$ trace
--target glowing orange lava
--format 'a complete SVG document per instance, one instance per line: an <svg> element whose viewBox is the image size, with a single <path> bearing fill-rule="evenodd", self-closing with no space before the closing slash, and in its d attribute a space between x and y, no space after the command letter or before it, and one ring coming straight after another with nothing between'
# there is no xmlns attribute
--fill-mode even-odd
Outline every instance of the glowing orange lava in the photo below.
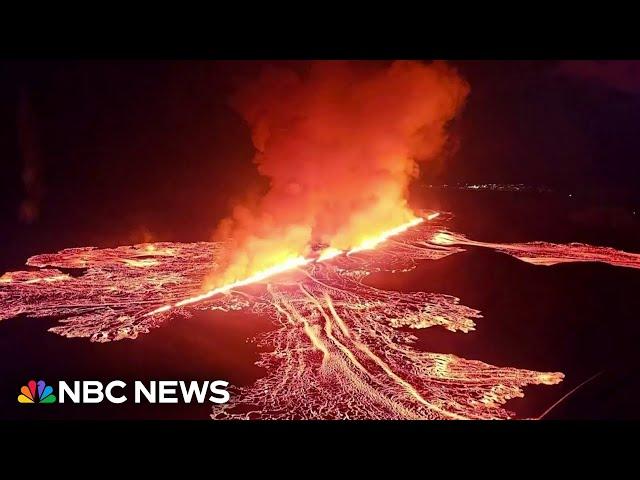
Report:
<svg viewBox="0 0 640 480"><path fill-rule="evenodd" d="M212 318L228 311L242 311L271 318L274 329L257 337L262 352L258 363L266 373L252 385L233 389L230 402L213 410L213 419L267 418L327 419L506 419L515 416L504 405L510 399L523 396L526 385L554 385L563 380L563 374L492 365L446 353L425 352L415 348L412 331L435 327L463 333L474 331L481 312L460 303L459 298L441 293L389 291L372 287L363 280L373 272L402 272L414 268L419 262L436 260L462 252L464 246L491 248L540 266L572 261L596 261L640 269L640 254L580 244L559 245L541 242L506 244L476 242L445 229L447 214L432 215L412 226L405 224L355 248L357 254L347 255L344 250L325 248L315 260L299 257L240 281L203 293L197 294L210 270L223 256L228 245L210 242L145 244L103 249L78 247L32 257L26 262L33 270L6 273L0 277L0 320L20 316L61 318L49 331L68 337L85 337L97 342L134 339L171 319L190 315L197 311ZM69 275L60 269L75 269L77 275ZM237 287L256 284L240 292Z"/></svg>
<svg viewBox="0 0 640 480"><path fill-rule="evenodd" d="M359 245L349 250L348 255L350 255L361 251L373 249L390 238L403 232L423 222L423 218L418 217L395 228L388 230L377 236L366 239Z"/></svg>
<svg viewBox="0 0 640 480"><path fill-rule="evenodd" d="M276 275L310 263L325 261L336 257L346 252L328 246L317 259L294 257L243 279L209 290L203 293L179 301L172 305L164 305L144 315L148 316L166 312L175 307L181 307L205 300L219 294L226 293L233 289L262 281ZM348 255L364 250L371 250L391 237L399 234L423 222L424 218L416 217L415 219L381 233L380 235L368 239L356 247L347 252ZM124 260L128 264L134 266L146 266L157 263L153 260L147 260L144 265L138 260ZM426 218L430 220L435 218L440 214L436 213L431 214Z"/></svg>
<svg viewBox="0 0 640 480"><path fill-rule="evenodd" d="M146 314L147 315L153 315L157 313L165 312L174 307L180 307L199 302L219 294L226 293L233 289L261 281L278 274L307 264L313 260L297 257L257 273L245 279L234 282L208 291L202 294L187 298L179 301L172 305L166 305L161 307Z"/></svg>

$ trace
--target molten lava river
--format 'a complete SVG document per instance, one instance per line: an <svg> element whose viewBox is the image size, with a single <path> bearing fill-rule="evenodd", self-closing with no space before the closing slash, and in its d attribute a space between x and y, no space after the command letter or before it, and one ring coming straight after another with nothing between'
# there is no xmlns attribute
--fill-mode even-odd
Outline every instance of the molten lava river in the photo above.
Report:
<svg viewBox="0 0 640 480"><path fill-rule="evenodd" d="M597 261L624 267L640 268L640 255L581 244L564 245L538 242L515 244L496 244L473 241L446 229L447 215L433 214L404 228L392 231L383 241L349 252L327 252L313 260L300 260L285 268L217 290L202 294L203 281L227 246L223 243L151 243L113 248L73 248L29 258L27 264L32 270L7 273L0 277L0 320L23 315L34 317L57 317L61 322L50 331L68 337L85 337L98 343L135 338L172 318L189 316L194 310L209 311L213 322L217 311L243 310L272 318L275 328L257 339L266 350L257 364L267 370L265 376L248 387L236 388L227 404L215 407L212 419L503 419L514 416L503 406L508 399L523 396L522 388L530 384L554 385L563 380L563 374L496 366L447 354L423 352L414 348L411 329L438 327L465 333L474 330L479 311L463 305L453 296L425 292L403 293L370 287L364 281L373 271L399 274L414 268L418 262L437 260L463 251L465 245L487 247L536 265L551 265L562 262Z"/></svg>

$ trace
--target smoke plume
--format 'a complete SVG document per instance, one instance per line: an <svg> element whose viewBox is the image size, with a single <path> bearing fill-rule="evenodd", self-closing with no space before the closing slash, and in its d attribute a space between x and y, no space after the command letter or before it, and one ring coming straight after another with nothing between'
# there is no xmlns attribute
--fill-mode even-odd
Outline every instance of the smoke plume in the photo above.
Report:
<svg viewBox="0 0 640 480"><path fill-rule="evenodd" d="M345 250L352 248L388 229L413 219L414 215L407 204L408 185L419 173L418 163L433 159L442 151L447 139L446 126L462 106L469 91L468 84L451 68L440 61L429 64L412 61L398 61L384 65L365 62L335 62L320 61L311 63L302 74L291 69L271 67L263 70L258 78L238 89L231 103L251 128L256 153L254 159L260 174L268 178L270 184L267 193L256 202L236 206L231 216L220 223L217 236L234 239L237 244L222 268L209 279L208 286L216 286L237 280L297 256L306 256L319 245Z"/></svg>

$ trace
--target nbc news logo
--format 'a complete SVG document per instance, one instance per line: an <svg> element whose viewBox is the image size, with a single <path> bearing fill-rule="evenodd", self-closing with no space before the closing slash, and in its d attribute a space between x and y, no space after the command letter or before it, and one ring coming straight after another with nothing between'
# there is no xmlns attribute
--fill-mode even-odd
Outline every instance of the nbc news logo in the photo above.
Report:
<svg viewBox="0 0 640 480"><path fill-rule="evenodd" d="M27 404L40 403L51 404L56 403L57 399L53 392L53 388L49 386L42 380L36 381L31 379L26 385L21 387L19 395L17 399L19 403Z"/></svg>
<svg viewBox="0 0 640 480"><path fill-rule="evenodd" d="M71 402L75 404L79 403L92 404L106 402L114 404L125 403L130 397L126 397L127 384L120 380L113 380L104 385L99 381L93 380L73 381L72 386L64 381L58 381L59 400L53 393L53 388L49 386L42 380L30 380L26 385L21 387L17 400L21 404L45 403L46 404ZM223 404L229 401L230 396L227 390L229 383L223 380L207 381L202 382L187 381L164 380L147 382L135 381L133 385L133 392L134 403L161 403L203 403L207 401L217 404Z"/></svg>

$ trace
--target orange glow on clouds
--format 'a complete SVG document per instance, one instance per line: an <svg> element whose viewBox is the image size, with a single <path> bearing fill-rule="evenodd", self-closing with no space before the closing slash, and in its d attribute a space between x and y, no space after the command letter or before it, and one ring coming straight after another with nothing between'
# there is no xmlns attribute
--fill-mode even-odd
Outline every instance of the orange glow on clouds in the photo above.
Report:
<svg viewBox="0 0 640 480"><path fill-rule="evenodd" d="M230 103L250 127L255 151L254 161L260 174L269 181L269 189L260 197L235 205L231 215L217 226L216 240L233 240L234 244L205 281L204 289L221 287L249 278L298 258L313 257L316 244L326 246L317 259L322 262L340 255L373 249L388 238L421 222L407 203L409 185L419 174L419 163L436 160L447 144L447 126L464 104L470 86L445 62L396 61L392 62L341 62L319 61L307 63L299 69L273 65L264 69L257 78L238 86Z"/></svg>

